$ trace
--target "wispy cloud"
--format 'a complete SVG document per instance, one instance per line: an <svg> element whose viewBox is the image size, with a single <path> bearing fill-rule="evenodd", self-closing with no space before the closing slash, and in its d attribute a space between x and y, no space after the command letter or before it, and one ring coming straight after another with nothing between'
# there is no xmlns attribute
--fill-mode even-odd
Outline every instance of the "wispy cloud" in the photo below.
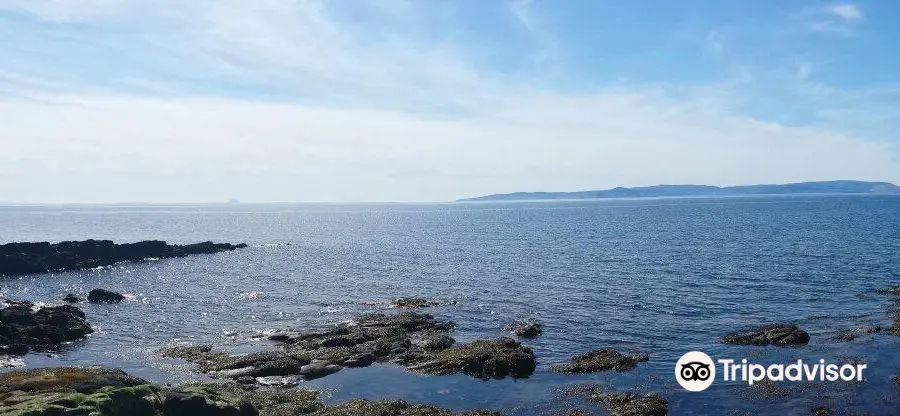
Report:
<svg viewBox="0 0 900 416"><path fill-rule="evenodd" d="M807 18L806 26L812 31L815 32L838 35L848 37L856 35L859 27L864 18L863 14L860 8L854 4L846 3L844 4L835 4L828 6L809 9L804 13Z"/></svg>
<svg viewBox="0 0 900 416"><path fill-rule="evenodd" d="M149 2L134 0L0 0L0 9L30 16L0 28L0 39L19 39L16 43L0 41L0 79L7 91L0 91L0 192L5 198L36 201L223 200L234 197L249 201L302 200L444 200L485 193L539 189L571 190L668 182L730 184L840 178L900 180L900 149L871 130L860 129L851 108L865 109L872 99L821 86L835 105L824 107L809 89L814 85L812 68L801 66L773 84L788 102L824 111L816 123L781 124L746 114L739 105L761 87L752 69L729 71L728 79L676 84L667 82L621 83L575 92L552 88L540 74L525 79L479 64L457 37L457 28L470 24L464 17L413 1L359 2L350 10L340 10L341 2L273 0L210 0ZM533 53L558 60L558 32L537 17L540 3L516 2L503 11L535 38ZM734 45L721 32L711 31L702 39L706 54L728 58ZM876 111L885 121L898 112L885 102ZM740 66L728 59L721 64Z"/></svg>
<svg viewBox="0 0 900 416"><path fill-rule="evenodd" d="M860 20L863 18L863 14L857 5L851 4L837 4L832 6L827 9L833 15L843 19L853 21Z"/></svg>

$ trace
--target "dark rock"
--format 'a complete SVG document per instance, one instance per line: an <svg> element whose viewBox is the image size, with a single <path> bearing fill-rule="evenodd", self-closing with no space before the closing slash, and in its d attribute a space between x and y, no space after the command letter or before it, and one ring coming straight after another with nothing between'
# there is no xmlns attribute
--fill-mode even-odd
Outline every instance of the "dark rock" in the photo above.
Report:
<svg viewBox="0 0 900 416"><path fill-rule="evenodd" d="M199 254L209 254L245 248L246 244L219 244L207 242L185 245L170 245L163 241L144 241L135 243L117 244L107 240L87 240L85 241L68 241L52 244L48 242L26 243L12 243L0 245L0 276L11 276L101 267L123 262L137 262L152 258L171 258Z"/></svg>
<svg viewBox="0 0 900 416"><path fill-rule="evenodd" d="M534 320L524 320L522 321L518 321L507 325L506 330L513 333L514 335L525 338L533 338L542 334L542 324Z"/></svg>
<svg viewBox="0 0 900 416"><path fill-rule="evenodd" d="M118 303L125 300L125 296L116 292L110 291L103 289L94 289L89 292L88 299L89 303Z"/></svg>
<svg viewBox="0 0 900 416"><path fill-rule="evenodd" d="M826 407L819 407L810 410L810 416L833 416L835 415L834 411L830 408Z"/></svg>
<svg viewBox="0 0 900 416"><path fill-rule="evenodd" d="M431 375L448 375L462 373L481 379L501 379L506 377L519 378L526 378L532 375L536 367L536 362L533 351L529 348L510 338L500 338L493 340L479 340L435 352L425 353L419 356L407 359L407 368L411 371Z"/></svg>
<svg viewBox="0 0 900 416"><path fill-rule="evenodd" d="M439 305L439 303L435 301L424 298L410 297L405 297L403 298L396 298L391 301L392 306L396 307L413 309L416 308L431 307Z"/></svg>
<svg viewBox="0 0 900 416"><path fill-rule="evenodd" d="M268 339L275 342L280 342L285 343L290 342L292 341L292 337L288 334L276 334L269 336Z"/></svg>
<svg viewBox="0 0 900 416"><path fill-rule="evenodd" d="M568 374L587 373L602 371L613 370L621 372L629 371L635 368L639 362L645 362L649 360L648 354L639 354L626 356L613 349L602 349L589 352L572 358L570 363L562 365L551 366L551 370L555 372Z"/></svg>
<svg viewBox="0 0 900 416"><path fill-rule="evenodd" d="M808 343L810 339L809 334L805 331L794 325L786 324L770 324L749 331L729 334L724 337L724 342L728 344L749 345L761 346L770 344L779 346L798 345L804 345Z"/></svg>
<svg viewBox="0 0 900 416"><path fill-rule="evenodd" d="M839 333L836 338L837 340L847 342L852 341L862 335L876 333L880 332L884 329L878 325L873 327L868 327L849 330L844 330Z"/></svg>
<svg viewBox="0 0 900 416"><path fill-rule="evenodd" d="M92 328L87 322L84 314L79 308L68 305L53 307L44 307L36 310L29 304L19 303L0 309L0 347L6 354L26 354L30 348L41 350L58 346L63 343L78 340L93 332Z"/></svg>
<svg viewBox="0 0 900 416"><path fill-rule="evenodd" d="M74 294L70 293L63 298L63 302L70 303L80 303L86 301L82 298Z"/></svg>

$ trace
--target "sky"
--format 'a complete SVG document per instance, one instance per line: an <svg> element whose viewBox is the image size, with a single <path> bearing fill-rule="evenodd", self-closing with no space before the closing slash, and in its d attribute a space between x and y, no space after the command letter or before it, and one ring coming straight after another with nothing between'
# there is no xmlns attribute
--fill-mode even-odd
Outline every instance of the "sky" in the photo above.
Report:
<svg viewBox="0 0 900 416"><path fill-rule="evenodd" d="M45 203L164 202L315 202L446 201L485 194L520 191L571 191L662 184L728 185L846 179L900 182L900 53L900 3L893 0L849 2L786 1L436 0L0 0L0 201Z"/></svg>

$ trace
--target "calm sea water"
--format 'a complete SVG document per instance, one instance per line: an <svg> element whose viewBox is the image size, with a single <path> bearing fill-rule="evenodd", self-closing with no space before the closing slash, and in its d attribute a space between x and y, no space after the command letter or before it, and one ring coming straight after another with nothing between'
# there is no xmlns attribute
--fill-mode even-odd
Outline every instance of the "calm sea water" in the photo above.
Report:
<svg viewBox="0 0 900 416"><path fill-rule="evenodd" d="M506 335L501 328L514 319L537 318L545 324L544 335L530 342L540 362L536 375L526 380L478 381L465 376L424 377L387 365L345 371L304 385L324 391L331 402L355 398L400 398L458 409L488 407L516 414L547 414L566 407L570 400L560 397L559 390L572 383L595 382L619 391L657 392L669 400L671 414L806 414L812 407L827 406L850 413L893 414L900 412L900 389L890 378L900 372L899 338L880 333L844 343L833 339L841 329L891 324L888 311L892 301L874 290L900 283L900 197L852 196L799 196L713 199L671 199L522 203L393 205L0 206L0 242L110 239L121 242L155 239L186 243L202 241L247 242L252 247L229 253L125 265L105 269L0 280L0 297L58 303L64 294L102 287L127 293L129 300L119 305L81 305L98 332L60 354L26 356L27 366L110 365L155 381L174 383L198 377L187 364L162 358L155 351L173 343L208 343L236 353L274 348L255 334L285 328L313 329L347 320L365 312L390 310L384 301L404 295L458 300L456 304L427 311L460 324L454 335L460 341ZM689 350L701 350L716 358L748 358L758 363L786 363L797 359L843 361L859 357L869 364L866 382L799 385L784 383L779 388L792 390L787 396L769 397L740 384L719 382L701 394L684 392L674 380L674 361ZM632 372L565 376L549 373L549 366L586 351L605 347L649 353L652 359ZM723 346L720 339L727 332L750 325L783 321L799 324L812 334L812 342L801 348Z"/></svg>

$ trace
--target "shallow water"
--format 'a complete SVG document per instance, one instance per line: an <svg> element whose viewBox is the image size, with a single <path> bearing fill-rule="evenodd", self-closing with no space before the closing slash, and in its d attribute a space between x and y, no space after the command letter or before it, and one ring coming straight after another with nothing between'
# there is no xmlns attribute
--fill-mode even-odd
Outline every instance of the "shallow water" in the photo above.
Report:
<svg viewBox="0 0 900 416"><path fill-rule="evenodd" d="M657 392L669 400L671 414L794 414L822 405L853 413L900 414L900 389L890 378L900 372L899 338L877 333L844 343L834 339L840 329L889 324L890 299L874 290L900 283L900 196L793 196L710 199L706 198L410 205L0 206L0 242L103 238L121 242L158 239L181 243L202 241L247 242L252 247L232 252L69 273L0 279L0 297L58 303L64 294L103 287L127 293L129 300L119 305L81 305L97 333L57 354L25 356L27 366L86 364L114 366L155 381L173 383L198 377L185 362L161 358L155 350L173 343L209 343L239 353L275 347L257 335L273 329L314 329L350 319L364 312L391 310L386 301L399 296L422 296L459 302L425 310L458 323L455 337L460 341L506 335L501 328L512 320L533 317L545 323L543 336L531 341L539 361L538 371L528 380L478 381L465 376L429 377L414 375L388 364L344 371L303 385L327 391L330 402L358 398L400 398L458 409L488 407L516 414L548 414L568 405L558 390L573 383L596 382L620 391ZM796 391L785 397L765 397L741 384L718 382L702 393L687 393L674 381L674 361L689 350L701 350L716 358L748 358L760 363L788 363L795 359L841 361L861 356L869 366L864 383L782 384ZM606 347L650 353L651 359L632 372L563 376L548 372L549 366L590 350ZM749 325L784 321L798 324L812 333L812 342L803 348L746 347L721 344L723 334Z"/></svg>

